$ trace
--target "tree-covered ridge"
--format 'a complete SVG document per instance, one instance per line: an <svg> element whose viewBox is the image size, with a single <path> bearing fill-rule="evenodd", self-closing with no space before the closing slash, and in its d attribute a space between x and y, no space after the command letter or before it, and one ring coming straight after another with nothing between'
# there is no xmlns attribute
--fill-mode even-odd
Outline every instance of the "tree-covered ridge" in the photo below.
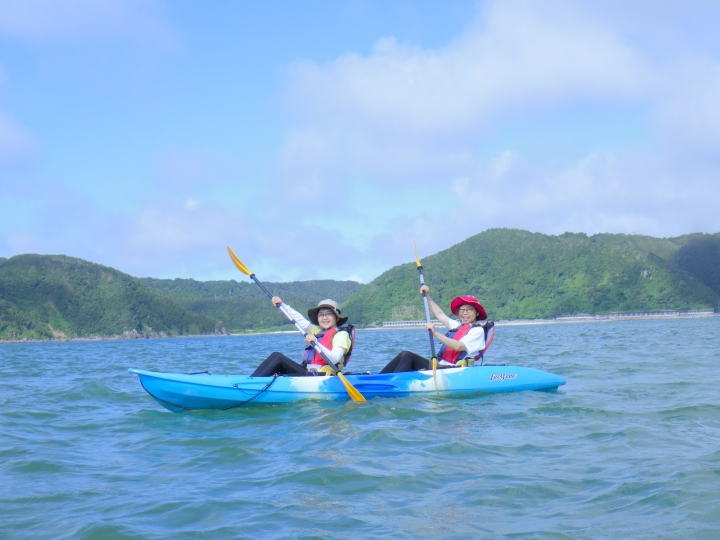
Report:
<svg viewBox="0 0 720 540"><path fill-rule="evenodd" d="M638 235L602 234L591 236L569 233L553 236L508 229L495 229L482 232L444 251L422 258L427 283L431 286L432 295L445 309L454 295L471 294L478 297L492 319L551 317L566 314L646 310L710 308L717 306L720 295L720 234L692 234L666 240ZM211 333L224 328L231 332L286 327L290 324L252 282L138 279L108 267L65 256L23 255L0 260L0 338L42 338L116 335L133 330L142 333L190 334ZM414 262L392 268L367 285L329 280L266 284L268 288L302 313L326 297L342 302L343 311L355 324L375 324L385 320L424 319L424 312L418 291L418 277Z"/></svg>
<svg viewBox="0 0 720 540"><path fill-rule="evenodd" d="M205 315L221 321L224 327L231 332L288 326L292 325L283 314L274 308L256 284L251 282L223 281L210 281L204 282L191 279L165 279L141 278L142 282L167 296L188 310ZM281 297L284 301L303 313L323 299L330 298L342 303L361 287L359 283L352 281L315 280L300 282L278 283L263 283L272 293Z"/></svg>
<svg viewBox="0 0 720 540"><path fill-rule="evenodd" d="M453 297L465 294L477 295L492 319L538 318L577 313L603 313L621 311L710 308L717 305L720 287L714 288L710 281L720 282L708 257L718 257L717 235L689 235L672 239L660 239L638 235L602 234L591 236L571 233L555 236L510 229L492 229L476 235L446 250L422 259L426 280L436 301L446 309ZM359 323L376 324L384 320L423 319L424 313L419 295L417 271L414 262L392 268L361 289L344 304L345 312ZM703 248L688 251L700 241Z"/></svg>
<svg viewBox="0 0 720 540"><path fill-rule="evenodd" d="M701 234L703 235L694 235L685 242L676 253L673 259L678 268L692 274L712 289L716 294L720 295L720 235Z"/></svg>
<svg viewBox="0 0 720 540"><path fill-rule="evenodd" d="M181 334L206 334L221 329L214 319L184 309L167 297L150 288L135 278L111 268L63 255L19 255L8 259L0 260L0 335L3 339L24 338L53 338L119 335L123 332Z"/></svg>

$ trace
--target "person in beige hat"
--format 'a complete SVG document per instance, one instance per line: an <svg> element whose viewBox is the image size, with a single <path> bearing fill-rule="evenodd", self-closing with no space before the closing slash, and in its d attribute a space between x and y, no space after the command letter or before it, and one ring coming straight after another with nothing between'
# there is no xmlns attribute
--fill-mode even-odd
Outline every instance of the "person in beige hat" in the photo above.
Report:
<svg viewBox="0 0 720 540"><path fill-rule="evenodd" d="M258 366L251 376L255 377L272 376L276 374L297 376L310 375L324 375L333 374L335 370L329 366L319 351L341 372L352 351L352 330L343 326L348 321L348 317L343 317L336 301L330 299L322 300L317 307L308 310L309 321L290 306L282 302L280 297L275 296L271 300L274 306L282 310L290 319L295 321L306 333L305 341L310 344L306 349L301 363L297 363L281 353L274 352Z"/></svg>

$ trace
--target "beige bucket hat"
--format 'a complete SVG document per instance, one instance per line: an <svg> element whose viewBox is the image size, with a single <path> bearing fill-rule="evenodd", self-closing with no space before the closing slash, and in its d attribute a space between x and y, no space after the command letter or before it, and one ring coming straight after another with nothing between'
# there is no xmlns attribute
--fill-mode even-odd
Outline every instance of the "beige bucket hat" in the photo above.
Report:
<svg viewBox="0 0 720 540"><path fill-rule="evenodd" d="M327 308L333 310L336 315L337 319L337 326L341 326L348 321L348 317L342 317L341 312L336 301L330 299L326 299L319 302L318 307L309 309L307 313L310 321L315 325L319 325L318 316L318 312L323 308Z"/></svg>

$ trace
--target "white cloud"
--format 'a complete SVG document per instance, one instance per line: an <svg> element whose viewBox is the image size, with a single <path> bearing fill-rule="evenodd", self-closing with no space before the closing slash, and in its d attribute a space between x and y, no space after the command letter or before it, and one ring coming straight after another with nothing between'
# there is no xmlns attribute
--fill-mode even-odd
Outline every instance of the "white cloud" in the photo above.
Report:
<svg viewBox="0 0 720 540"><path fill-rule="evenodd" d="M202 207L185 204L181 205L175 205L170 202L159 204L156 200L154 205L145 207L142 211L128 215L128 225L124 242L141 250L151 252L169 252L181 249L191 250L211 246L218 242L212 231L219 231L229 225L227 211L221 208L211 208L209 204Z"/></svg>
<svg viewBox="0 0 720 540"><path fill-rule="evenodd" d="M385 38L367 55L348 53L326 64L298 63L289 70L287 97L290 116L275 174L249 180L245 167L224 156L188 148L167 148L156 157L152 179L133 210L108 214L72 193L57 193L50 179L32 203L42 207L38 221L4 238L7 245L67 252L139 275L238 278L224 250L227 243L264 280L345 277L367 282L392 265L412 261L412 241L416 239L421 259L489 227L515 227L555 234L567 231L644 233L666 235L720 230L718 178L720 174L720 64L718 52L696 40L682 49L659 49L675 28L672 17L661 12L670 4L643 3L642 8L609 3L612 14L583 2L526 2L492 1L459 36L445 47L430 49ZM47 8L34 15L18 3L0 5L0 33L30 40L65 40L102 33L133 39L133 17L144 20L146 30L163 19L157 15L160 4L135 1L92 3L73 0L66 3L36 3ZM643 109L642 136L621 144L588 143L571 153L588 117L621 117L627 109ZM0 117L0 159L14 160L32 150L32 137L9 117ZM660 19L667 32L644 40L646 28ZM546 153L533 149L552 137L558 138ZM570 128L553 132L552 127L570 117ZM522 146L516 140L533 131ZM622 126L609 139L622 135Z"/></svg>
<svg viewBox="0 0 720 540"><path fill-rule="evenodd" d="M716 180L710 177L698 177L672 158L638 153L622 155L597 151L561 168L531 168L527 162L517 162L510 168L497 169L497 163L502 157L489 161L473 176L460 179L454 184L458 208L466 215L476 212L478 219L466 236L493 227L513 227L558 234L568 231L630 233L642 233L660 236L672 236L694 231L716 232L720 226L713 209L720 203L720 197L714 187ZM448 219L452 219L452 211L448 211Z"/></svg>
<svg viewBox="0 0 720 540"><path fill-rule="evenodd" d="M322 66L309 62L298 63L291 71L290 105L297 117L297 127L289 133L286 158L302 157L302 162L320 166L349 159L354 163L386 170L461 167L467 164L468 154L462 144L468 136L486 130L501 115L541 109L566 100L588 99L610 102L637 99L651 79L647 64L641 55L606 28L596 26L571 10L553 9L530 2L498 2L490 5L488 12L445 48L435 50L399 43L393 38L379 39L369 57L349 53Z"/></svg>
<svg viewBox="0 0 720 540"><path fill-rule="evenodd" d="M711 16L715 10L690 6L691 17L666 3L644 3L640 7L611 2L609 9L616 17L581 2L534 2L522 1L491 1L463 33L444 48L428 49L387 38L379 40L369 55L347 53L326 64L297 63L290 71L287 99L293 121L288 130L282 160L288 179L307 179L302 189L321 194L333 183L348 177L380 198L392 197L398 210L409 204L415 193L423 192L425 203L410 219L404 215L393 218L389 204L378 204L376 213L359 210L352 198L346 199L345 215L355 213L358 230L383 222L386 230L364 241L364 250L392 259L391 249L400 249L419 228L437 250L490 227L516 227L555 234L570 230L592 232L629 232L672 236L695 230L720 230L720 219L712 209L720 204L720 191L716 188L720 170L720 53L692 34L687 25ZM641 110L644 124L632 127L639 134L626 140L626 126L616 123L604 144L590 137L580 152L568 150L594 127L583 116L600 123L606 114L623 120L630 110ZM545 155L520 150L512 136L489 158L486 151L509 127L522 137L537 130L537 148L547 139L558 137ZM669 49L660 37L675 31L684 45ZM569 130L553 135L554 124L571 118ZM459 213L479 216L472 221L458 219Z"/></svg>
<svg viewBox="0 0 720 540"><path fill-rule="evenodd" d="M216 153L189 148L174 146L169 146L162 149L156 157L153 175L154 182L159 188L176 192L191 192L206 191L242 181L244 174L242 166L229 157Z"/></svg>
<svg viewBox="0 0 720 540"><path fill-rule="evenodd" d="M720 61L716 59L695 57L677 61L665 68L664 84L657 89L657 102L656 125L669 145L682 145L682 150L719 151L720 147L720 76Z"/></svg>
<svg viewBox="0 0 720 540"><path fill-rule="evenodd" d="M8 115L0 112L0 164L16 163L21 161L25 161L38 153L38 146L28 131L17 123Z"/></svg>
<svg viewBox="0 0 720 540"><path fill-rule="evenodd" d="M96 38L118 37L146 43L152 43L162 47L174 47L176 40L174 33L163 20L165 8L164 2L160 0L4 0L0 5L0 34L31 42L51 40L72 41L89 36Z"/></svg>
<svg viewBox="0 0 720 540"><path fill-rule="evenodd" d="M36 253L40 251L40 247L42 244L36 236L27 230L17 229L8 232L4 239L4 242L9 250L11 255L23 253Z"/></svg>

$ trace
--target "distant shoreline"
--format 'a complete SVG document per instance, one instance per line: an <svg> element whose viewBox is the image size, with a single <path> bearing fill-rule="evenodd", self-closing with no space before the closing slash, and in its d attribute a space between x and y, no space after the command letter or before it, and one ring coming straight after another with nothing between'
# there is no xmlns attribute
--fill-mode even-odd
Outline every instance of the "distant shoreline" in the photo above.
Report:
<svg viewBox="0 0 720 540"><path fill-rule="evenodd" d="M139 341L149 339L165 339L188 338L205 338L228 337L232 335L242 335L240 334L199 334L177 335L164 335L154 334L152 335L138 335L135 337L126 337L122 335L98 336L93 336L70 338L53 338L44 339L28 338L13 340L4 340L0 337L0 345L18 343L53 343L76 342L113 341Z"/></svg>
<svg viewBox="0 0 720 540"><path fill-rule="evenodd" d="M594 322L600 323L605 322L645 320L670 320L720 317L720 313L708 312L710 313L681 313L677 314L648 314L638 315L628 314L566 317L551 319L508 320L495 322L497 326L519 326L541 324L572 324Z"/></svg>
<svg viewBox="0 0 720 540"><path fill-rule="evenodd" d="M592 322L606 322L640 320L668 320L687 319L720 317L720 313L716 313L711 310L693 310L686 312L679 311L651 313L633 313L566 316L553 319L523 319L494 321L496 326L521 326L551 324L572 324ZM414 324L391 326L377 326L361 328L357 328L358 331L385 331L414 329L424 326L425 322L421 321L407 321ZM293 334L300 334L299 330L280 330L276 331L264 331L248 333L234 333L228 335L235 336L268 335Z"/></svg>
<svg viewBox="0 0 720 540"><path fill-rule="evenodd" d="M572 324L592 322L607 322L641 320L669 320L720 317L720 313L716 313L712 310L690 310L684 311L674 310L659 312L636 312L601 314L596 315L588 314L581 314L569 316L562 316L550 319L526 319L504 320L495 321L495 326L519 326L549 324ZM386 330L423 327L426 323L422 321L392 321L381 327L371 329Z"/></svg>
<svg viewBox="0 0 720 540"><path fill-rule="evenodd" d="M565 316L552 319L523 319L494 321L496 326L524 326L554 324L569 324L624 321L641 320L670 320L720 317L720 313L716 313L711 310L691 310L686 312L681 311L634 313L623 313L599 315L587 315ZM73 338L4 340L0 338L0 345L16 343L51 343L97 341L125 341L149 339L178 338L213 338L266 335L299 334L299 330L277 330L240 333L177 335L136 335L136 337L127 337L122 335L108 336L93 336ZM421 321L398 321L391 326L376 326L356 329L360 331L388 331L405 329L421 328L425 323ZM402 322L408 322L403 326Z"/></svg>

